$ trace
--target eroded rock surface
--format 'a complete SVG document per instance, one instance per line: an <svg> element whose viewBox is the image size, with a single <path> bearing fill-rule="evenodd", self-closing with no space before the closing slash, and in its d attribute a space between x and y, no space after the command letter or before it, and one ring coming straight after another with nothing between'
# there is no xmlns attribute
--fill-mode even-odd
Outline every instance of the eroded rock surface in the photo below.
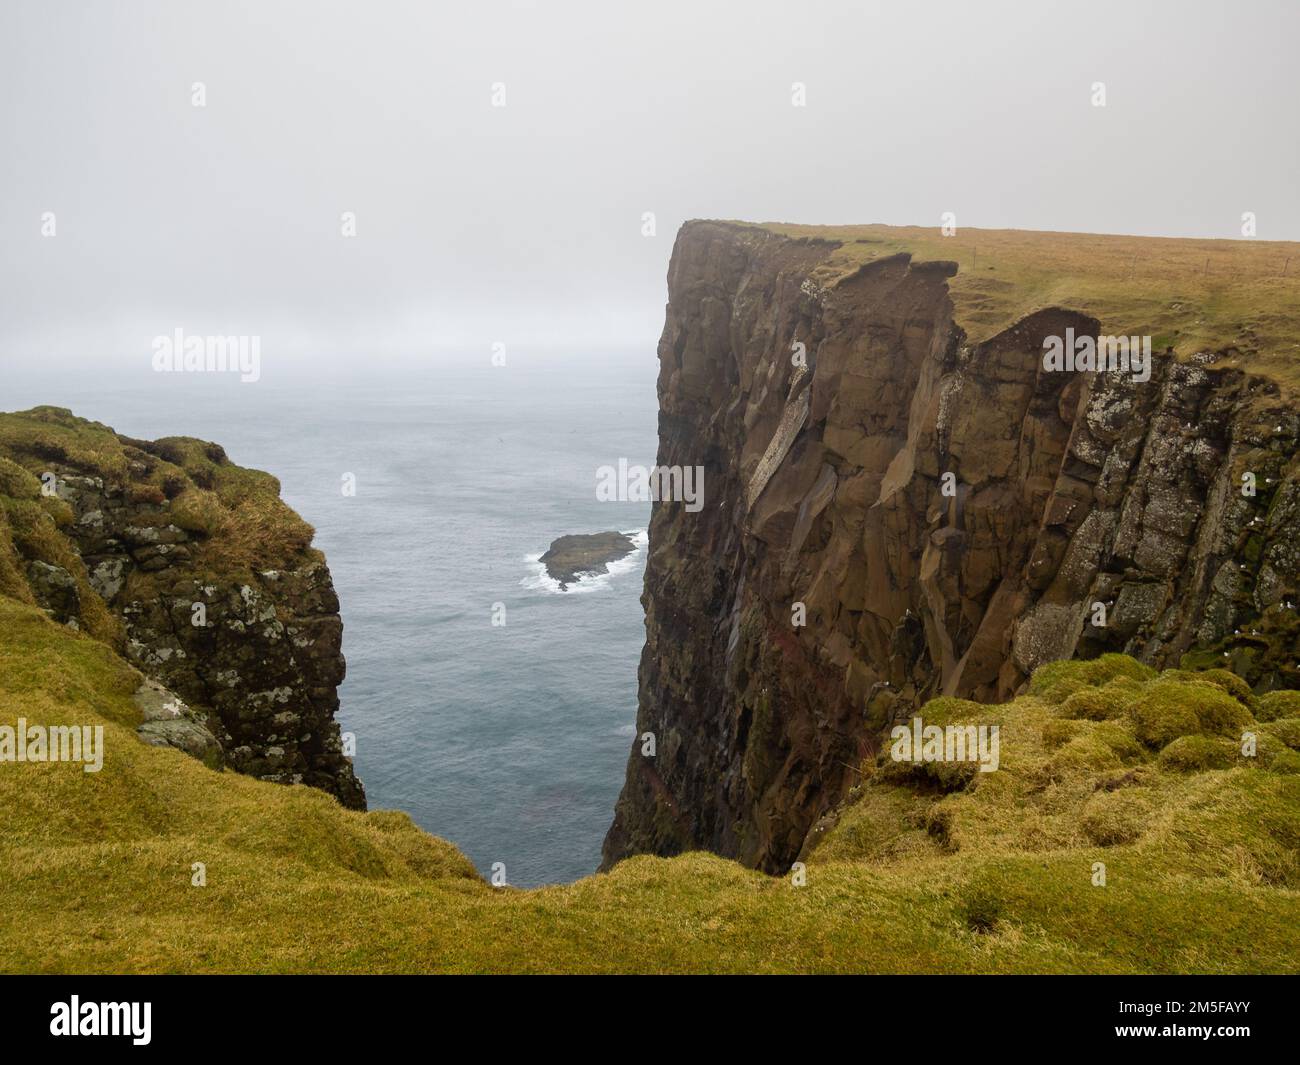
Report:
<svg viewBox="0 0 1300 1065"><path fill-rule="evenodd" d="M154 746L171 746L203 762L213 768L221 768L225 762L221 745L209 727L206 715L197 712L176 695L156 681L146 678L134 694L133 700L141 712L142 722L137 728L137 733L144 742Z"/></svg>
<svg viewBox="0 0 1300 1065"><path fill-rule="evenodd" d="M104 639L164 689L179 712L162 714L153 698L140 736L184 749L205 761L277 782L306 784L330 792L348 807L365 808L364 790L344 752L337 722L338 687L345 675L339 605L324 556L310 547L311 529L279 500L279 484L271 476L232 465L219 446L184 438L153 442L131 440L55 407L0 417L0 496L6 497L9 517L0 530L0 590L43 607L52 619ZM215 738L221 750L212 752L203 732Z"/></svg>
<svg viewBox="0 0 1300 1065"><path fill-rule="evenodd" d="M709 494L698 514L670 502L654 506L646 578L647 641L641 661L637 734L655 733L656 756L644 758L638 738L605 849L606 865L635 852L666 854L704 847L774 872L789 867L814 821L835 806L886 729L936 694L1006 700L1044 660L1117 650L1158 666L1226 664L1263 688L1300 686L1294 601L1300 565L1300 471L1296 406L1262 378L1158 356L1150 382L1129 375L1049 372L1041 368L1044 337L1098 332L1095 320L1067 309L1043 309L983 343L968 344L946 289L956 264L883 257L825 289L810 276L834 245L724 223L694 222L682 228L672 258L659 380L661 465L704 465Z"/></svg>

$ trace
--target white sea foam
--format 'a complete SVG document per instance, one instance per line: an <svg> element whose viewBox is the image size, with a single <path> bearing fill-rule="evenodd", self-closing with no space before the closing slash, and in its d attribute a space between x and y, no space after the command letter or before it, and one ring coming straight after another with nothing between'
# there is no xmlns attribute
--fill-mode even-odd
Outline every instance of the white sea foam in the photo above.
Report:
<svg viewBox="0 0 1300 1065"><path fill-rule="evenodd" d="M529 590L558 594L573 594L594 592L610 587L615 580L629 573L640 572L648 542L648 530L619 530L633 539L634 550L624 557L607 564L607 572L600 574L582 574L562 591L559 582L549 575L540 560L544 552L527 555L524 560L531 573L520 581L520 586Z"/></svg>

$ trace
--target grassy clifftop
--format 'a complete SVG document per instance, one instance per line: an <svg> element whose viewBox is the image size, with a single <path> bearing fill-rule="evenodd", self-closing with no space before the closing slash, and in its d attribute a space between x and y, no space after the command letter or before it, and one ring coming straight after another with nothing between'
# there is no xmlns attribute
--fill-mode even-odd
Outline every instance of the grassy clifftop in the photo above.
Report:
<svg viewBox="0 0 1300 1065"><path fill-rule="evenodd" d="M1172 349L1181 357L1203 352L1224 355L1223 364L1240 366L1300 389L1300 244L1280 241L1183 239L963 228L945 238L938 227L761 225L734 224L798 239L826 241L834 246L813 277L827 287L875 259L907 251L918 261L949 260L958 263L958 272L949 282L957 319L973 341L984 341L1034 311L1053 306L1075 309L1099 319L1104 335L1149 335L1156 350Z"/></svg>
<svg viewBox="0 0 1300 1065"><path fill-rule="evenodd" d="M50 550L59 530L68 528L74 517L72 509L56 495L42 496L41 479L50 469L72 468L83 475L124 483L127 503L145 508L158 507L158 522L169 522L198 538L203 569L215 576L243 574L255 564L262 569L286 564L294 555L309 548L315 531L279 499L280 484L272 475L232 464L220 445L182 436L146 442L119 436L109 426L77 417L66 409L44 406L21 412L0 413L0 593L23 596L12 572L12 539L16 534L30 538L35 558Z"/></svg>
<svg viewBox="0 0 1300 1065"><path fill-rule="evenodd" d="M985 774L937 766L869 765L850 805L817 833L802 888L709 855L633 859L572 885L526 891L490 888L451 844L427 836L402 813L349 811L313 788L279 786L211 769L175 750L145 746L134 734L139 712L130 698L142 678L103 643L54 624L32 607L0 595L0 724L103 724L106 754L99 774L72 764L0 763L0 971L702 971L1009 972L1294 971L1300 957L1300 695L1254 697L1229 673L1158 676L1125 657L1049 665L1035 677L1033 693L998 707L942 699L924 708L926 721L1001 724L1001 769ZM1258 733L1256 758L1238 753L1242 730ZM206 887L192 886L194 862L205 865ZM1093 886L1097 861L1106 864L1106 887Z"/></svg>

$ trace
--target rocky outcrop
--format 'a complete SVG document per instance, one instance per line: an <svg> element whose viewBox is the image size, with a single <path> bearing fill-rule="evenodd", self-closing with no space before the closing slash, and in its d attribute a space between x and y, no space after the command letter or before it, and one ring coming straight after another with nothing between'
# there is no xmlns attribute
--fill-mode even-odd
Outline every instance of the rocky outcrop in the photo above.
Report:
<svg viewBox="0 0 1300 1065"><path fill-rule="evenodd" d="M220 743L208 726L208 716L196 712L177 696L156 681L145 679L132 697L141 714L142 722L136 729L142 741L153 746L168 746L178 749L214 768L221 768L225 761Z"/></svg>
<svg viewBox="0 0 1300 1065"><path fill-rule="evenodd" d="M276 479L232 465L218 446L181 438L156 442L131 440L53 407L0 418L0 497L8 497L8 526L0 529L0 591L42 606L53 620L104 638L159 687L136 696L145 720L139 731L145 742L168 743L213 765L222 764L266 780L312 785L336 796L345 806L364 809L366 795L344 750L337 721L338 687L345 674L339 604L324 557L310 547L311 529L280 502Z"/></svg>
<svg viewBox="0 0 1300 1065"><path fill-rule="evenodd" d="M611 531L601 533L568 535L557 538L539 560L544 566L549 577L558 582L561 590L566 590L568 585L576 582L583 576L599 575L608 572L608 565L634 552L637 547L632 537L620 532Z"/></svg>
<svg viewBox="0 0 1300 1065"><path fill-rule="evenodd" d="M660 343L660 465L703 465L707 498L697 514L669 501L653 507L645 587L647 639L641 662L637 741L605 849L606 865L632 853L706 848L773 872L789 866L814 821L837 804L886 729L934 695L1006 700L1046 660L1121 650L1155 666L1228 664L1261 689L1300 686L1295 598L1300 571L1300 470L1296 406L1273 383L1196 359L1157 358L1149 382L1124 373L1054 372L1043 369L1044 339L1066 333L1096 337L1098 322L1069 308L1045 308L980 343L968 342L947 289L957 265L888 255L824 286L815 271L836 245L738 225L696 221L682 228L670 265L668 317ZM655 734L654 756L642 755L644 733Z"/></svg>

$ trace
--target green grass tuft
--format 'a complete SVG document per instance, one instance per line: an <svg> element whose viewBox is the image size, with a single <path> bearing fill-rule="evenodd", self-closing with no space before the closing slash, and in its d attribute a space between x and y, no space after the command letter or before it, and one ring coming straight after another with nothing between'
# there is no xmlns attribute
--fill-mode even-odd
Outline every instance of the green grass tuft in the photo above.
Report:
<svg viewBox="0 0 1300 1065"><path fill-rule="evenodd" d="M1234 757L1229 768L1174 764L1179 739L1157 757L1137 741L1132 720L1065 718L1059 704L1031 694L995 708L947 700L922 717L999 724L1002 766L946 792L874 771L808 856L805 887L705 854L635 858L573 884L526 891L489 887L455 846L421 832L404 813L346 811L325 793L214 771L174 750L146 746L135 737L137 673L103 644L55 625L30 605L0 597L0 723L99 724L106 730L105 764L97 775L66 764L0 764L0 914L0 972L1288 972L1300 958L1300 774L1300 755L1261 727L1258 759ZM1237 702L1212 685L1148 678L1139 694L1177 689ZM1096 680L1142 672L1113 660L1079 669ZM207 887L191 886L195 862L205 866ZM1230 739L1190 738L1231 747Z"/></svg>

